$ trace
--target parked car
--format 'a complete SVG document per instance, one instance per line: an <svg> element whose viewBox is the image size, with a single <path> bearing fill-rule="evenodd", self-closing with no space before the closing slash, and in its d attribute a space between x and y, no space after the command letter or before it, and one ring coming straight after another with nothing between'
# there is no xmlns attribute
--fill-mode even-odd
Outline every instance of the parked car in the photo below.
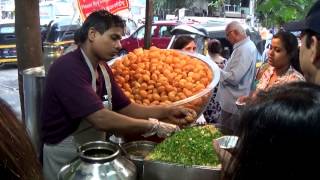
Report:
<svg viewBox="0 0 320 180"><path fill-rule="evenodd" d="M185 24L175 26L171 32L173 35L171 39L169 45L168 43L167 49L172 49L173 47L173 45L177 38L181 36L185 36L185 35L193 37L195 41L197 47L196 50L197 53L205 55L206 53L206 49L205 45L208 38L208 34L206 30L203 29L196 26Z"/></svg>
<svg viewBox="0 0 320 180"><path fill-rule="evenodd" d="M74 43L74 31L80 28L80 26L78 23L72 22L70 18L63 18L58 20L49 22L50 25L40 26L41 38L43 49L46 47L50 47L50 52L53 52L49 55L54 55L54 57L59 57L64 51L67 47ZM15 23L7 23L5 24L0 24L0 65L11 63L17 63L16 41L15 28Z"/></svg>
<svg viewBox="0 0 320 180"><path fill-rule="evenodd" d="M49 25L48 30L46 34L43 42L43 46L50 46L55 49L57 54L62 54L65 49L74 43L74 35L76 31L80 28L80 23L76 20L71 19L73 18L63 18L51 22Z"/></svg>
<svg viewBox="0 0 320 180"><path fill-rule="evenodd" d="M208 33L209 38L215 38L220 40L223 46L224 47L228 47L232 52L232 46L228 41L226 38L225 29L227 25L227 23L226 22L216 21L209 21L206 23L200 24L199 26L205 29ZM245 24L242 24L243 28L245 29L246 33L254 43L256 46L261 55L264 49L264 47L263 42L260 36L259 32L258 32L251 27Z"/></svg>
<svg viewBox="0 0 320 180"><path fill-rule="evenodd" d="M225 29L225 25L219 24L215 24L215 26L209 25L211 26L206 26L206 24L194 24L190 25L182 24L184 25L179 25L177 26L172 30L173 36L167 48L170 49L172 48L174 42L179 36L184 35L189 35L193 37L195 39L197 47L197 53L204 54L202 55L207 55L207 43L209 39L217 39L221 42L223 50L222 54L225 58L229 58L229 56L232 50L232 46L228 40L226 39L224 29Z"/></svg>
<svg viewBox="0 0 320 180"><path fill-rule="evenodd" d="M5 24L0 24L0 66L10 63L15 63L17 62L16 47L15 25L14 23L7 23Z"/></svg>
<svg viewBox="0 0 320 180"><path fill-rule="evenodd" d="M222 54L225 58L229 58L229 57L232 52L233 47L231 43L227 40L225 33L225 29L227 25L227 22L221 21L206 21L208 22L198 24L184 25L186 24L175 26L171 33L174 34L168 46L168 48L172 48L172 45L176 38L180 36L181 35L188 35L188 34L192 36L196 39L197 47L197 51L198 53L206 55L207 51L206 42L209 39L217 39L221 42L223 50ZM264 47L263 47L261 38L259 34L259 33L249 26L248 26L244 24L243 26L245 29L247 34L250 38L255 44L260 53L262 52Z"/></svg>
<svg viewBox="0 0 320 180"><path fill-rule="evenodd" d="M151 29L151 45L163 49L167 48L172 36L171 30L177 25L180 23L176 21L159 21L154 23L153 22ZM119 54L122 55L132 51L137 48L145 46L144 45L144 44L145 25L142 25L133 33L128 37L122 40L121 41L122 48Z"/></svg>
<svg viewBox="0 0 320 180"><path fill-rule="evenodd" d="M44 38L43 44L44 60L44 65L46 72L48 69L52 62L63 54L64 54L67 49L71 46L74 45L74 36L76 32L81 26L79 21L71 18L61 18L56 20L49 23L48 29Z"/></svg>
<svg viewBox="0 0 320 180"><path fill-rule="evenodd" d="M125 35L126 36L130 36L134 31L135 33L135 31L138 27L137 23L133 20L132 19L124 18L125 22L126 22Z"/></svg>

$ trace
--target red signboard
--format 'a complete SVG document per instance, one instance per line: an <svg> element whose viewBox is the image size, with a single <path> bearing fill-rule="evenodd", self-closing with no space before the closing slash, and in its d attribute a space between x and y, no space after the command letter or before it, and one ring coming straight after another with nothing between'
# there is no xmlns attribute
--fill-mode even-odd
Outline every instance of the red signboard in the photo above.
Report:
<svg viewBox="0 0 320 180"><path fill-rule="evenodd" d="M129 8L129 4L128 0L77 0L78 2L78 6L80 13L81 17L83 20L92 12L98 10L104 9L108 11L113 14L121 10L127 9Z"/></svg>

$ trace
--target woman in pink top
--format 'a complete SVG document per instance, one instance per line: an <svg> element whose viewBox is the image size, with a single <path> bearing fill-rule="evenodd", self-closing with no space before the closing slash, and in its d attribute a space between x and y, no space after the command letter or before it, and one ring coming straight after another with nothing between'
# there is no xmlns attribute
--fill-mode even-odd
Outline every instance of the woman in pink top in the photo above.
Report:
<svg viewBox="0 0 320 180"><path fill-rule="evenodd" d="M273 36L268 54L268 64L263 65L258 72L256 78L256 89L251 96L255 96L257 92L262 90L266 91L272 87L296 81L305 81L304 76L297 70L300 70L299 61L299 55L298 42L296 36L289 32L280 31ZM248 97L246 96L242 96L238 98L236 103L241 104L246 102Z"/></svg>
<svg viewBox="0 0 320 180"><path fill-rule="evenodd" d="M276 34L272 39L271 45L268 54L268 65L269 65L265 71L263 71L262 75L258 81L256 88L258 90L266 90L273 86L275 86L283 84L294 81L305 81L305 80L302 74L295 69L300 69L299 67L295 67L296 64L299 64L298 43L297 38L293 34L289 32L285 32L281 31Z"/></svg>

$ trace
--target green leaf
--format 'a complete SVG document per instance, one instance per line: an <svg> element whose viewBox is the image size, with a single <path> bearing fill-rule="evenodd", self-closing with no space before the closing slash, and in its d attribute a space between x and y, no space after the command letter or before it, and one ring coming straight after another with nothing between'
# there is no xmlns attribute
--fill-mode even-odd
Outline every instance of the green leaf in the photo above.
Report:
<svg viewBox="0 0 320 180"><path fill-rule="evenodd" d="M279 26L283 24L284 23L294 20L303 18L306 14L312 5L315 1L316 0L280 0L282 1L276 0L258 0L257 3L257 8L256 10L259 15L261 23L268 27L275 26Z"/></svg>

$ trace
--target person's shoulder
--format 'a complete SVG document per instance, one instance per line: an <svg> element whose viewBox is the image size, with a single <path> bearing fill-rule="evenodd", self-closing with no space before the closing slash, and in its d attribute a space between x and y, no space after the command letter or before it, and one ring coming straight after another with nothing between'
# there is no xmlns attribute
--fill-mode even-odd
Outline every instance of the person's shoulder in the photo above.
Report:
<svg viewBox="0 0 320 180"><path fill-rule="evenodd" d="M70 68L73 68L79 66L80 63L81 65L81 59L83 58L81 54L81 51L75 50L77 51L73 51L61 56L53 62L53 63L50 68L51 69L58 71L61 70L66 70Z"/></svg>
<svg viewBox="0 0 320 180"><path fill-rule="evenodd" d="M52 65L50 66L48 74L48 77L55 77L60 79L65 77L76 76L77 76L84 73L86 67L83 62L84 61L81 51L75 51L71 52L64 55L63 55L54 61Z"/></svg>
<svg viewBox="0 0 320 180"><path fill-rule="evenodd" d="M250 39L249 39L247 43L247 44L251 46L256 47L255 43Z"/></svg>
<svg viewBox="0 0 320 180"><path fill-rule="evenodd" d="M253 42L250 38L249 39L248 37L244 39L239 42L238 43L236 46L239 46L240 49L246 49L250 46L254 45L255 46Z"/></svg>
<svg viewBox="0 0 320 180"><path fill-rule="evenodd" d="M300 81L305 81L305 78L304 77L300 72L293 68L291 68L290 79Z"/></svg>
<svg viewBox="0 0 320 180"><path fill-rule="evenodd" d="M257 70L256 76L256 80L260 80L263 76L264 74L269 73L273 70L271 66L267 63L265 63L261 65Z"/></svg>

